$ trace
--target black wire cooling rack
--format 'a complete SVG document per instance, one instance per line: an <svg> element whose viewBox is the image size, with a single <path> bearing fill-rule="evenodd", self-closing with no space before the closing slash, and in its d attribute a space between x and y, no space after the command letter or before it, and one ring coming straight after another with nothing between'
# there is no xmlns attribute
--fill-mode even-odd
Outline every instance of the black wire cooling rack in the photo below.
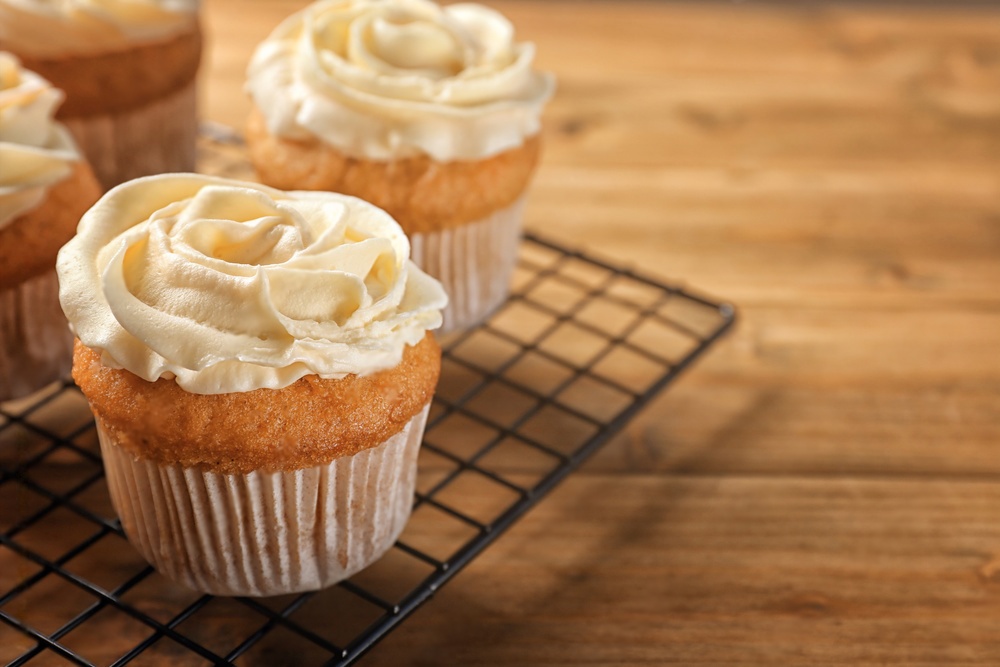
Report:
<svg viewBox="0 0 1000 667"><path fill-rule="evenodd" d="M511 298L484 325L444 341L443 372L421 451L414 514L399 541L384 558L353 578L320 592L261 599L211 597L174 585L149 567L126 542L107 493L93 421L84 397L73 384L56 385L29 400L0 406L0 665L61 664L96 665L157 664L272 665L296 656L298 665L350 665L397 626L629 421L644 406L732 326L733 309L528 234L523 244Z"/></svg>

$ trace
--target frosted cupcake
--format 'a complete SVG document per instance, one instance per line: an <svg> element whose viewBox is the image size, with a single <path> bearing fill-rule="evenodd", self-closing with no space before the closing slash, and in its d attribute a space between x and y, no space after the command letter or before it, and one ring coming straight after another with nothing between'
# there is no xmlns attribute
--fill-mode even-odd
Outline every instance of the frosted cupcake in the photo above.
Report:
<svg viewBox="0 0 1000 667"><path fill-rule="evenodd" d="M0 51L0 401L24 396L69 374L72 355L72 339L59 305L54 265L58 249L72 236L79 218L99 198L101 190L66 129L52 118L63 96L40 76L22 68L15 56Z"/></svg>
<svg viewBox="0 0 1000 667"><path fill-rule="evenodd" d="M540 114L554 87L553 77L533 71L534 46L515 42L513 26L499 13L475 4L456 4L443 8L426 0L332 0L314 3L286 20L257 48L248 70L248 89L255 107L246 128L251 157L261 180L276 187L344 192L370 201L390 212L411 237L414 261L443 282L451 301L445 313L445 329L463 328L479 321L505 299L516 257L525 193L539 154Z"/></svg>
<svg viewBox="0 0 1000 667"><path fill-rule="evenodd" d="M202 40L197 13L199 0L0 0L0 46L17 54L28 69L37 72L67 94L58 116L70 129L105 189L137 176L173 171L190 171L194 169L197 127L195 79L200 59Z"/></svg>
<svg viewBox="0 0 1000 667"><path fill-rule="evenodd" d="M383 211L356 198L328 193L281 192L263 186L191 174L173 174L134 180L111 191L82 218L77 236L60 251L58 267L62 305L78 338L73 374L95 414L112 500L131 543L164 575L198 590L227 595L270 595L321 588L353 574L379 557L400 534L412 507L417 452L440 367L440 350L429 331L439 326L447 299L440 285L408 261L409 244L400 227Z"/></svg>

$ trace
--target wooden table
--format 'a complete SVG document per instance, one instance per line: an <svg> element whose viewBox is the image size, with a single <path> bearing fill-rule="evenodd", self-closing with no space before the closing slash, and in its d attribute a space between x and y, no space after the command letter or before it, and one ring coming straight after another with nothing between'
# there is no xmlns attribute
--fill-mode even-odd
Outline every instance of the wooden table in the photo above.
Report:
<svg viewBox="0 0 1000 667"><path fill-rule="evenodd" d="M540 66L559 75L559 94L546 112L546 151L530 199L527 224L538 231L738 303L742 318L736 332L570 480L364 660L366 665L805 664L1000 664L1000 12L980 8L831 5L497 0L491 3L515 21L521 37L538 43ZM249 105L241 90L247 55L271 27L302 3L271 0L206 0L209 50L203 114L222 123L241 125Z"/></svg>

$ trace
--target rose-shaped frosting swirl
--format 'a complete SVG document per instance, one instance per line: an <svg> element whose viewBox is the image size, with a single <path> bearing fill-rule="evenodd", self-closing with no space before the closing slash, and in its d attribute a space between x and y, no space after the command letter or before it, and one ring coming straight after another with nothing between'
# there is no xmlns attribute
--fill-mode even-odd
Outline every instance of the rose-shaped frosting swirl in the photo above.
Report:
<svg viewBox="0 0 1000 667"><path fill-rule="evenodd" d="M311 5L286 20L257 48L248 70L248 89L272 134L292 139L318 138L347 154L377 160L424 152L439 161L483 159L518 146L539 131L541 110L554 89L554 77L533 71L534 45L514 42L513 26L499 13L476 4L456 4L443 8L426 0L325 0Z"/></svg>
<svg viewBox="0 0 1000 667"><path fill-rule="evenodd" d="M111 50L132 44L162 39L189 30L196 22L199 0L0 0L0 45L27 56L40 57L67 54L86 54Z"/></svg>
<svg viewBox="0 0 1000 667"><path fill-rule="evenodd" d="M429 329L438 328L447 298L440 284L409 261L409 242L398 225L386 212L354 197L322 192L283 192L259 185L193 174L170 174L137 179L111 190L82 218L77 235L60 252L57 263L62 306L81 343L101 351L103 364L128 370L148 381L170 376L191 393L211 394L284 387L306 375L338 379L350 374L366 375L399 364L405 346L418 343Z"/></svg>
<svg viewBox="0 0 1000 667"><path fill-rule="evenodd" d="M54 114L63 97L62 93L39 76L22 68L18 60L9 53L0 52L0 229L22 214L38 206L44 199L48 188L69 176L75 163L80 159L78 150L65 127L54 121Z"/></svg>

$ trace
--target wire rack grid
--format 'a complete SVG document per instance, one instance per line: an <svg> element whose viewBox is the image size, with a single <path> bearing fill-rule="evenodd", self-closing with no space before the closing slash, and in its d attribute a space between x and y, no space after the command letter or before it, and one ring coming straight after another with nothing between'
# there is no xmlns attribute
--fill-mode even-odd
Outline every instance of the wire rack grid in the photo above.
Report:
<svg viewBox="0 0 1000 667"><path fill-rule="evenodd" d="M0 664L193 665L351 664L418 608L614 434L734 324L734 309L528 234L523 243L511 298L482 326L445 340L442 374L419 459L418 487L411 519L398 543L380 561L351 579L323 591L262 599L211 597L171 583L146 564L127 543L108 499L93 421L83 395L70 383L54 386L28 400L0 406Z"/></svg>

